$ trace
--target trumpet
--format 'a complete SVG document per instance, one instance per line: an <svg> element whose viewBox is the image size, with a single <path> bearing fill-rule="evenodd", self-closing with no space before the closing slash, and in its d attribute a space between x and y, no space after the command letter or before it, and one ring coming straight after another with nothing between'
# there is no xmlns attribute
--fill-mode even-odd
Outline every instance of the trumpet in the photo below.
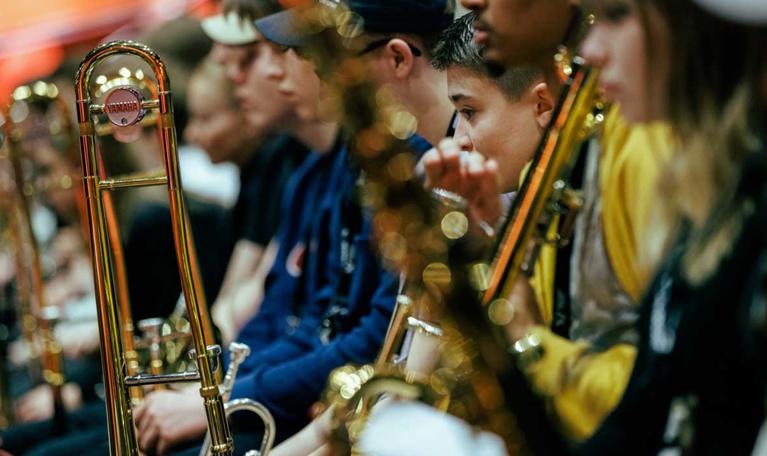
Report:
<svg viewBox="0 0 767 456"><path fill-rule="evenodd" d="M246 344L235 342L229 344L230 362L223 382L220 387L222 397L226 400L225 407L227 419L233 414L242 411L253 413L261 419L264 425L264 432L259 450L251 450L245 453L246 456L267 456L273 446L276 434L276 424L270 411L260 403L251 399L244 398L229 400L240 364L250 355L251 351ZM205 440L198 456L211 456L211 444L210 435L206 434Z"/></svg>
<svg viewBox="0 0 767 456"><path fill-rule="evenodd" d="M45 293L44 276L39 242L32 226L30 200L37 192L53 190L70 190L73 184L72 176L68 174L46 178L43 182L35 182L30 164L34 163L33 151L25 142L63 137L66 162L70 162L76 147L72 135L72 124L65 105L55 85L40 80L32 84L19 86L13 91L12 100L5 114L4 130L8 138L6 153L14 186L11 226L16 252L17 281L19 297L19 312L22 334L30 350L30 368L35 371L39 363L40 371L33 373L33 377L41 376L43 381L51 387L54 404L54 418L57 432L64 428L64 407L60 390L65 382L62 365L62 346L54 337L54 329L59 313L58 308L48 302ZM56 117L40 123L39 116L52 115Z"/></svg>
<svg viewBox="0 0 767 456"><path fill-rule="evenodd" d="M129 41L114 41L95 48L82 61L75 79L77 117L80 129L79 141L82 161L84 195L87 207L89 243L98 307L99 328L107 414L110 454L138 455L129 391L129 387L177 382L200 381L200 389L211 438L211 452L215 455L231 455L233 444L216 375L221 348L212 344L213 336L204 295L180 178L170 81L163 61L153 50L142 44ZM115 285L114 257L109 241L110 224L105 212L105 198L111 191L147 186L166 186L168 193L174 240L181 281L195 352L196 371L159 375L147 374L127 375L122 325ZM98 147L96 119L104 115L114 128L125 128L139 123L150 110L156 113L156 124L163 154L164 173L160 175L105 176L102 156ZM146 100L140 92L128 85L120 85L113 88L104 96L102 105L94 102L91 81L94 69L106 59L118 55L130 55L140 58L151 67L157 82L157 97Z"/></svg>

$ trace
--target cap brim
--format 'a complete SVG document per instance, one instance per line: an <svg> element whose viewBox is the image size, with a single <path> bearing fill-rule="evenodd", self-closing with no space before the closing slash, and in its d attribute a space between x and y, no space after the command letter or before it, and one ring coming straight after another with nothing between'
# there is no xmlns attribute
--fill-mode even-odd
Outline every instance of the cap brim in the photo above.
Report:
<svg viewBox="0 0 767 456"><path fill-rule="evenodd" d="M260 35L251 21L242 20L236 13L230 13L226 15L211 16L201 21L201 26L205 34L214 41L221 44L237 46L252 43L259 40Z"/></svg>
<svg viewBox="0 0 767 456"><path fill-rule="evenodd" d="M266 39L277 44L290 47L300 47L306 45L309 39L309 35L304 32L297 25L297 17L294 12L296 10L286 10L281 12L266 16L255 21L255 27L260 34Z"/></svg>

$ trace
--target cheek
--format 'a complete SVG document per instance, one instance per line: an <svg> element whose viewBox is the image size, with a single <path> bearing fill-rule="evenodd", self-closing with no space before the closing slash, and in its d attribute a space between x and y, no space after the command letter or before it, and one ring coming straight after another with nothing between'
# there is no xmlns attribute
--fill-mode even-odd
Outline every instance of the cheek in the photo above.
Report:
<svg viewBox="0 0 767 456"><path fill-rule="evenodd" d="M646 49L644 36L641 27L638 23L633 23L614 41L616 47L613 52L621 63L621 73L626 79L627 83L630 83L637 89L645 84L646 66ZM631 22L638 22L634 20Z"/></svg>
<svg viewBox="0 0 767 456"><path fill-rule="evenodd" d="M210 120L204 128L201 128L201 137L204 137L209 144L212 143L219 144L229 142L235 131L233 124L228 115L222 115L215 116Z"/></svg>
<svg viewBox="0 0 767 456"><path fill-rule="evenodd" d="M499 148L498 134L493 124L496 123L492 117L488 118L490 113L485 113L482 119L468 128L468 132L475 150L479 152L488 158L499 160L500 146Z"/></svg>

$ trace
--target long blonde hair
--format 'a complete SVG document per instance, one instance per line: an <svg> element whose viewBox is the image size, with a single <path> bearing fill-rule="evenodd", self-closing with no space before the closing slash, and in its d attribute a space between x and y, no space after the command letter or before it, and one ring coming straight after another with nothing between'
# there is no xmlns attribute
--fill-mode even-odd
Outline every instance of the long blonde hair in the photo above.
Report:
<svg viewBox="0 0 767 456"><path fill-rule="evenodd" d="M653 67L653 59L668 57L670 67L666 96L667 115L678 142L677 149L659 183L661 193L654 217L659 227L678 226L680 221L688 221L688 245L682 264L685 277L691 284L699 284L713 274L740 232L743 220L752 213L753 202L739 194L738 189L744 160L760 150L761 145L754 131L754 122L758 122L757 128L765 127L759 120L765 111L760 90L767 60L765 29L748 28L725 22L708 14L688 0L650 0L640 8L647 31L657 26L657 15L665 20L668 32L667 53L653 51L652 37L648 32L649 67Z"/></svg>

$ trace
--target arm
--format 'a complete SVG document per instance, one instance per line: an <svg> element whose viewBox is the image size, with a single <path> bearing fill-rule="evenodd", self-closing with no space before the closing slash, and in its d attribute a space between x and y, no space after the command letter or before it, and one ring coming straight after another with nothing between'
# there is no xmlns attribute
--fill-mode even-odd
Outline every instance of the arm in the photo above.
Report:
<svg viewBox="0 0 767 456"><path fill-rule="evenodd" d="M622 396L631 373L636 355L636 348L627 344L618 344L605 351L595 352L587 343L570 341L554 334L546 328L537 327L530 332L540 337L545 356L525 370L533 389L550 402L567 435L574 440L581 440L590 436L618 403Z"/></svg>
<svg viewBox="0 0 767 456"><path fill-rule="evenodd" d="M655 182L670 148L669 131L663 124L628 129L616 111L610 113L602 138L602 155L600 159L600 184L603 207L602 217L605 242L611 265L627 294L636 300L641 295L654 268L653 262L643 257L645 249L640 243L651 224L651 214L656 188ZM590 436L621 399L632 371L637 354L636 347L621 343L603 351L596 351L585 343L566 340L543 328L537 328L533 331L541 338L545 356L527 371L533 388L551 402L569 437L580 440ZM653 242L662 245L665 241L656 237Z"/></svg>
<svg viewBox="0 0 767 456"><path fill-rule="evenodd" d="M329 446L327 437L331 431L332 408L329 408L299 432L276 447L269 453L273 456L296 456L328 454Z"/></svg>
<svg viewBox="0 0 767 456"><path fill-rule="evenodd" d="M272 366L264 365L236 381L231 397L250 397L265 404L272 412L277 420L285 420L295 422L296 417L304 417L312 403L317 400L331 370L346 363L360 363L369 362L373 360L386 332L395 300L398 279L389 273L381 270L379 284L371 300L370 312L361 319L358 325L348 332L338 335L326 345L315 344L313 349L305 354L287 362Z"/></svg>
<svg viewBox="0 0 767 456"><path fill-rule="evenodd" d="M229 263L223 285L218 297L212 307L212 317L215 323L221 331L225 343L234 339L235 335L241 330L250 318L257 314L263 295L264 282L276 256L277 244L275 240L271 241L266 248L247 240L239 240L235 246L231 261Z"/></svg>

